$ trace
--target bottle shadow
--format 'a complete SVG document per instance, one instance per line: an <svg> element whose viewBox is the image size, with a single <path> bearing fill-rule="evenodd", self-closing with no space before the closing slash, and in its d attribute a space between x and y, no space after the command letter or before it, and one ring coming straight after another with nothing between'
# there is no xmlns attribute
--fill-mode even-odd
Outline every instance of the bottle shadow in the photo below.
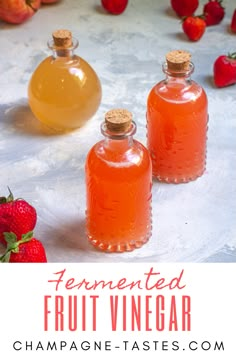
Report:
<svg viewBox="0 0 236 354"><path fill-rule="evenodd" d="M10 131L13 129L17 131L22 135L41 136L48 136L61 135L66 133L64 132L57 132L43 124L34 116L26 100L21 100L10 104L0 105L0 122L6 130Z"/></svg>
<svg viewBox="0 0 236 354"><path fill-rule="evenodd" d="M86 252L94 250L88 241L86 234L85 227L85 219L78 220L72 221L68 223L61 223L55 228L50 228L50 230L47 230L47 240L49 240L48 247L53 247L53 249L60 249L66 252L66 250L77 250Z"/></svg>

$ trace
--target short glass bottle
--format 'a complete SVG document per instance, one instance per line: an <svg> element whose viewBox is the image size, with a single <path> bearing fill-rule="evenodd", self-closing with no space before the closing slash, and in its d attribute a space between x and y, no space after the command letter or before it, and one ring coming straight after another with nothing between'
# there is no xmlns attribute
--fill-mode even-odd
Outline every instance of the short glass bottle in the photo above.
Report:
<svg viewBox="0 0 236 354"><path fill-rule="evenodd" d="M105 120L101 126L101 131L105 139L95 144L89 152L87 156L85 169L86 175L87 208L86 215L86 230L89 241L98 249L109 252L119 252L130 251L140 247L147 242L151 235L152 223L151 225L152 171L151 160L147 149L139 142L132 138L136 131L136 126L129 111L122 109L115 109L106 113Z"/></svg>
<svg viewBox="0 0 236 354"><path fill-rule="evenodd" d="M53 54L42 61L32 75L28 88L28 96L29 104L33 113L41 122L54 129L60 131L69 131L80 127L95 114L100 104L102 92L100 82L96 73L90 65L82 58L74 54L74 50L78 47L78 42L68 30L58 30L53 33L53 39L48 41L48 47L52 50Z"/></svg>
<svg viewBox="0 0 236 354"><path fill-rule="evenodd" d="M171 183L179 183L192 181L201 176L204 172L206 164L206 148L207 134L208 112L208 102L206 94L203 88L197 83L191 79L191 75L194 69L194 65L190 62L191 56L189 52L177 50L168 53L166 56L166 62L163 66L163 70L167 77L153 87L149 94L147 102L147 144L151 156L153 168L153 176L160 181Z"/></svg>

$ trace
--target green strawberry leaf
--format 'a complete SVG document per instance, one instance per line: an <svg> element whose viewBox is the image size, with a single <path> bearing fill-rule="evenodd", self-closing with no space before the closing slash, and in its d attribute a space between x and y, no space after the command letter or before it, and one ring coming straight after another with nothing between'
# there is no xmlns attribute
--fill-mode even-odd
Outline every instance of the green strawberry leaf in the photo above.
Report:
<svg viewBox="0 0 236 354"><path fill-rule="evenodd" d="M33 235L33 231L30 231L29 233L23 234L21 239L17 241L17 236L12 232L5 232L3 233L6 241L7 243L7 248L5 252L1 257L0 255L0 262L5 263L9 262L10 260L10 256L12 251L14 253L18 253L20 252L20 248L19 246L24 243L28 242L32 239Z"/></svg>
<svg viewBox="0 0 236 354"><path fill-rule="evenodd" d="M33 235L33 231L29 231L28 233L22 235L22 241L21 239L20 243L24 243L30 241L32 239Z"/></svg>
<svg viewBox="0 0 236 354"><path fill-rule="evenodd" d="M228 56L230 59L236 59L236 52L232 53L229 53Z"/></svg>
<svg viewBox="0 0 236 354"><path fill-rule="evenodd" d="M4 232L3 234L6 242L9 244L11 244L17 242L17 235L16 237L15 233L11 232Z"/></svg>

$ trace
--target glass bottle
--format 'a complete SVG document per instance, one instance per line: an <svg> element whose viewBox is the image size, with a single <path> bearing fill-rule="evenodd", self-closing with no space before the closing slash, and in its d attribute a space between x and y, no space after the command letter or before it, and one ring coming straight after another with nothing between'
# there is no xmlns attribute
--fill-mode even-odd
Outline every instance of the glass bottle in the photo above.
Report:
<svg viewBox="0 0 236 354"><path fill-rule="evenodd" d="M105 116L105 121L101 125L101 131L105 139L95 144L89 152L86 161L85 169L86 173L87 206L86 217L86 228L88 239L93 245L101 250L109 252L119 252L130 251L141 246L146 243L151 235L151 193L152 181L151 160L147 149L139 142L133 139L136 129L135 123L132 119L132 115L129 111L122 109L116 109L107 112Z"/></svg>
<svg viewBox="0 0 236 354"><path fill-rule="evenodd" d="M208 113L208 105L206 93L202 87L191 79L191 75L194 69L194 65L190 62L191 56L189 52L177 50L169 52L166 56L166 62L163 66L163 70L166 75L166 79L158 83L153 87L149 94L147 102L147 144L151 156L153 169L153 176L160 181L171 183L189 182L201 176L204 172L206 164L206 148Z"/></svg>
<svg viewBox="0 0 236 354"><path fill-rule="evenodd" d="M82 58L74 54L74 50L78 47L78 42L68 30L58 30L52 33L53 39L48 41L48 46L52 51L52 55L43 60L36 69L32 75L28 89L28 94L29 104L33 113L39 120L55 130L62 131L69 131L80 127L95 114L100 104L101 98L101 85L96 73L90 65Z"/></svg>

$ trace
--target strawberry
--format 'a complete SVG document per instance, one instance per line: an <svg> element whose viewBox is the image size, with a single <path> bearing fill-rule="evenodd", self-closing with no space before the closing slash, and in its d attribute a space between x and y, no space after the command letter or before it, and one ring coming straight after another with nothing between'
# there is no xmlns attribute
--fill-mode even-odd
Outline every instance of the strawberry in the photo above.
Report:
<svg viewBox="0 0 236 354"><path fill-rule="evenodd" d="M225 13L224 7L222 5L222 0L209 0L208 3L205 4L203 9L203 13L205 18L205 21L207 26L216 25L220 23L223 20Z"/></svg>
<svg viewBox="0 0 236 354"><path fill-rule="evenodd" d="M194 41L198 41L203 35L205 31L206 25L205 21L199 16L189 16L183 19L182 26L184 32L188 37L190 40Z"/></svg>
<svg viewBox="0 0 236 354"><path fill-rule="evenodd" d="M193 15L197 8L198 8L199 2L198 0L171 0L171 5L173 9L179 17L182 17L189 16Z"/></svg>
<svg viewBox="0 0 236 354"><path fill-rule="evenodd" d="M0 242L6 243L2 232L12 232L16 234L18 240L21 238L21 235L33 230L36 224L37 216L35 208L23 199L16 199L15 201L12 193L9 189L9 197L0 197Z"/></svg>
<svg viewBox="0 0 236 354"><path fill-rule="evenodd" d="M41 242L35 238L33 238L33 232L30 232L21 236L21 239L17 241L17 235L11 232L10 233L4 232L4 236L7 243L7 248L5 253L0 258L0 262L7 263L5 262L16 263L46 263L47 261L45 250Z"/></svg>
<svg viewBox="0 0 236 354"><path fill-rule="evenodd" d="M117 15L121 14L126 9L128 2L128 0L101 0L101 3L104 9L108 12L112 14Z"/></svg>
<svg viewBox="0 0 236 354"><path fill-rule="evenodd" d="M236 8L233 13L233 14L230 27L232 32L236 33Z"/></svg>
<svg viewBox="0 0 236 354"><path fill-rule="evenodd" d="M214 63L213 71L214 73L214 81L216 86L220 88L221 87L223 87L231 85L236 83L236 52L228 55L222 55L218 57Z"/></svg>

